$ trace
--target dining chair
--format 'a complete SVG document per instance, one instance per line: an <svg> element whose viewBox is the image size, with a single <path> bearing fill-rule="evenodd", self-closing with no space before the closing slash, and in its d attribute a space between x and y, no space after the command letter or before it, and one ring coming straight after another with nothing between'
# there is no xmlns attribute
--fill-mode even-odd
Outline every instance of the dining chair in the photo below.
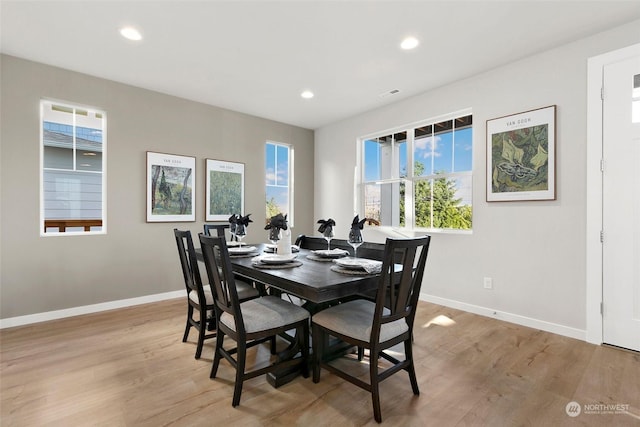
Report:
<svg viewBox="0 0 640 427"><path fill-rule="evenodd" d="M372 259L381 261L384 253L384 243L364 242L358 249L358 257ZM295 244L302 249L317 250L322 250L327 249L327 242L324 237L301 235L296 238ZM348 243L346 239L341 239L333 238L330 244L331 248L338 248L346 250L351 254L353 252L353 248Z"/></svg>
<svg viewBox="0 0 640 427"><path fill-rule="evenodd" d="M259 376L282 369L293 368L300 368L305 378L309 376L308 364L309 348L309 312L302 308L275 296L268 295L242 302L238 296L238 290L225 240L221 237L209 237L200 233L199 237L210 286L213 292L215 310L218 321L216 343L210 378L216 377L220 361L224 357L236 370L232 407L239 406L244 381ZM295 329L296 331L294 345L287 353L288 357L276 357L274 361L267 366L247 371L247 349L270 339L273 345L276 336ZM235 347L226 349L223 342L226 335L235 342Z"/></svg>
<svg viewBox="0 0 640 427"><path fill-rule="evenodd" d="M379 280L376 300L358 299L339 304L317 313L312 317L313 355L313 383L319 383L321 367L371 393L375 421L382 422L380 401L379 384L393 374L402 370L408 372L414 395L420 395L415 370L412 349L412 330L430 242L430 235L407 239L386 239L382 269ZM333 354L327 346L329 335L350 345L369 350L369 382L364 381L346 367L341 368L330 362L340 355ZM399 360L386 350L401 343L404 343L404 360ZM392 363L390 367L380 366L378 362L380 358Z"/></svg>
<svg viewBox="0 0 640 427"><path fill-rule="evenodd" d="M230 224L226 223L220 224L213 224L209 223L209 224L205 223L203 227L204 234L207 236L211 236L212 234L212 230L215 230L215 235L220 237L224 237L225 235L225 230L230 228Z"/></svg>
<svg viewBox="0 0 640 427"><path fill-rule="evenodd" d="M210 224L204 223L204 236L210 236L214 235L220 237L225 237L225 230L231 228L229 223L216 224L208 223ZM236 281L239 288L244 286L240 281L244 283L248 286L254 286L260 294L264 294L267 292L264 284L254 282L238 274L235 274ZM215 231L215 234L212 234L212 231Z"/></svg>
<svg viewBox="0 0 640 427"><path fill-rule="evenodd" d="M201 277L191 234L189 230L183 231L174 228L174 233L176 241L187 294L188 309L185 329L182 342L186 342L192 326L198 331L198 337L195 358L200 359L204 341L215 336L216 323L214 314L213 297L210 287L203 285ZM242 283L238 287L239 298L243 300L259 297L258 291L247 283ZM198 319L194 317L194 311L198 311Z"/></svg>

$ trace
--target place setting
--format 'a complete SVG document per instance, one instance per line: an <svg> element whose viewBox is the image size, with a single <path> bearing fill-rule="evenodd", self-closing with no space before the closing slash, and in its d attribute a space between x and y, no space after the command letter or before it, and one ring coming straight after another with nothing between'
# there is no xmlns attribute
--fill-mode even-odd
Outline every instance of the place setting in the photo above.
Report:
<svg viewBox="0 0 640 427"><path fill-rule="evenodd" d="M264 254L257 256L252 259L252 266L259 268L276 269L298 267L303 263L296 259L299 248L295 252L294 247L291 243L291 231L287 224L287 216L280 213L271 217L269 223L265 226L265 230L269 230L269 240L273 243L265 245Z"/></svg>
<svg viewBox="0 0 640 427"><path fill-rule="evenodd" d="M291 254L262 254L252 258L251 262L254 267L265 269L280 269L298 267L304 263L296 259L298 254L289 253Z"/></svg>
<svg viewBox="0 0 640 427"><path fill-rule="evenodd" d="M338 248L322 250L313 250L306 257L311 260L321 262L331 262L336 259L345 257L349 255L349 252L346 250Z"/></svg>
<svg viewBox="0 0 640 427"><path fill-rule="evenodd" d="M278 251L278 245L276 244L265 244L263 250L263 252L268 253L277 253ZM291 246L291 252L298 252L301 250L300 249L297 245L293 244Z"/></svg>
<svg viewBox="0 0 640 427"><path fill-rule="evenodd" d="M382 262L375 260L363 258L358 258L346 257L331 260L335 264L331 266L331 270L339 273L351 275L362 275L377 274L382 271Z"/></svg>
<svg viewBox="0 0 640 427"><path fill-rule="evenodd" d="M230 257L235 258L249 257L257 255L259 253L259 249L255 246L246 244L242 241L246 236L247 229L249 225L253 221L249 218L251 214L244 216L236 214L233 214L229 219L230 226L231 240L226 242L227 244L227 249Z"/></svg>
<svg viewBox="0 0 640 427"><path fill-rule="evenodd" d="M367 218L360 220L357 214L352 222L348 238L348 242L354 249L354 257L340 257L330 260L335 264L331 266L331 270L344 274L353 275L360 275L377 274L381 272L382 266L382 262L380 261L357 257L357 248L363 243L363 239L361 231Z"/></svg>
<svg viewBox="0 0 640 427"><path fill-rule="evenodd" d="M233 246L229 246L227 249L230 257L238 258L243 257L248 257L257 255L259 251L256 246L248 245L235 245Z"/></svg>
<svg viewBox="0 0 640 427"><path fill-rule="evenodd" d="M265 228L269 233L269 237L270 244L265 244L263 251L266 253L284 253L299 252L300 248L296 245L291 244L291 233L288 229L287 218L286 214L279 213L276 215L271 217ZM286 245L287 245L291 248L287 250Z"/></svg>
<svg viewBox="0 0 640 427"><path fill-rule="evenodd" d="M328 220L321 219L316 222L321 226L317 229L323 236L323 237L327 242L327 250L312 250L310 254L307 255L307 258L314 261L325 262L330 262L334 259L343 257L349 255L348 251L338 248L331 249L330 243L334 236L333 228L336 224L332 218L326 219Z"/></svg>

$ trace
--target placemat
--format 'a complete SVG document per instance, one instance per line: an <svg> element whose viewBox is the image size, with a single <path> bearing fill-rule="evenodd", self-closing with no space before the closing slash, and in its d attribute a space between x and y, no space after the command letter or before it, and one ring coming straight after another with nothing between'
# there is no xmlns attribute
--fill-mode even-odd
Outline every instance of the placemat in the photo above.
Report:
<svg viewBox="0 0 640 427"><path fill-rule="evenodd" d="M259 252L251 252L253 253L241 254L229 254L230 258L239 258L254 257L259 254L257 253Z"/></svg>
<svg viewBox="0 0 640 427"><path fill-rule="evenodd" d="M350 269L342 267L337 265L334 265L330 267L332 271L348 275L361 276L366 275L375 274L377 273L368 273L364 270L356 269Z"/></svg>
<svg viewBox="0 0 640 427"><path fill-rule="evenodd" d="M323 262L331 262L335 259L337 259L338 258L333 258L323 257L312 254L308 254L306 257L306 258L314 261Z"/></svg>
<svg viewBox="0 0 640 427"><path fill-rule="evenodd" d="M258 260L252 260L252 266L262 269L284 269L298 267L303 264L301 261L297 260L281 264L269 264L263 263Z"/></svg>

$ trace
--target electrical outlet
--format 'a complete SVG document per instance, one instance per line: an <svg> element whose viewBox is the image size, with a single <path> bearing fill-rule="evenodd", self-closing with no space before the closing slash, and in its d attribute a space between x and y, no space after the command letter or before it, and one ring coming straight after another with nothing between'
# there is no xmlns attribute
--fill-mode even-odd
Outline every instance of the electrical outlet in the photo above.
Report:
<svg viewBox="0 0 640 427"><path fill-rule="evenodd" d="M484 289L493 289L492 278L488 277L484 277Z"/></svg>

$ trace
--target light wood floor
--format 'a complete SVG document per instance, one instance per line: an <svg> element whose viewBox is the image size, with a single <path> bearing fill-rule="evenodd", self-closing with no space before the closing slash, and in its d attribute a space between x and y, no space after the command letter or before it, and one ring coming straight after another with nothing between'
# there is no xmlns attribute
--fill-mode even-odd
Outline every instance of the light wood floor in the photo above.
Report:
<svg viewBox="0 0 640 427"><path fill-rule="evenodd" d="M350 426L375 425L368 393L323 370L319 385L301 377L277 389L272 388L263 377L245 383L240 407L231 407L233 372L227 361L222 361L216 380L209 379L213 343L205 346L202 359L195 361L195 331L191 332L189 343L181 343L187 302L181 299L4 330L0 331L1 357L1 426L202 426L225 425L258 426ZM413 396L407 375L401 372L386 380L381 391L383 424L389 426L521 426L561 426L565 425L640 426L640 354L600 346L455 310L421 302L417 314L415 333L415 355L421 396ZM571 400L590 407L593 413L569 417L564 409ZM255 360L266 360L269 348L261 347L254 350ZM607 413L606 404L616 404L628 413ZM365 362L357 368L367 369Z"/></svg>

